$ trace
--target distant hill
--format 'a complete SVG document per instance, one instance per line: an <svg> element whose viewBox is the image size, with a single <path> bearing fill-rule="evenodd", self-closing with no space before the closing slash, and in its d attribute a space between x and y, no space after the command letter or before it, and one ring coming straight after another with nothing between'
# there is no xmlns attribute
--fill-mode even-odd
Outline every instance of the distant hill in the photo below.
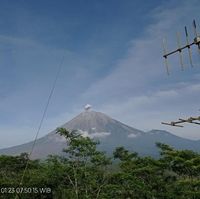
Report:
<svg viewBox="0 0 200 199"><path fill-rule="evenodd" d="M118 121L113 119L106 115L102 113L89 110L86 110L68 122L61 126L62 127L72 130L73 129L79 130L83 136L88 136L92 138L100 140L101 144L99 146L100 149L105 151L111 153L114 148L118 146L123 146L132 151L135 151L144 156L158 156L158 151L155 145L156 142L160 142L168 144L178 149L189 149L200 152L200 141L195 141L179 137L172 134L166 131L154 130L147 132L142 131L126 125ZM32 158L44 158L51 154L62 154L62 149L67 146L64 138L56 133L55 130L45 136L37 140L32 156ZM33 142L29 142L24 144L0 150L0 154L15 155L19 154L23 152L30 152Z"/></svg>

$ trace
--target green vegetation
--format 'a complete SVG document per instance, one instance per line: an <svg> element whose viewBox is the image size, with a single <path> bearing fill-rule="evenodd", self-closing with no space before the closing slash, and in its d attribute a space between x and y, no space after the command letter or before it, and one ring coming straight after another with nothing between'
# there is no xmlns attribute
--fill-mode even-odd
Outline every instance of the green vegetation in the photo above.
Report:
<svg viewBox="0 0 200 199"><path fill-rule="evenodd" d="M69 147L64 150L66 157L56 156L49 156L47 160L43 161L35 160L29 160L28 169L24 178L22 185L19 185L28 157L26 153L16 157L6 156L0 156L0 198L7 199L15 198L22 199L30 199L34 198L43 199L96 199L108 199L112 198L127 199L200 199L200 154L187 150L178 151L167 145L159 143L156 143L161 155L159 160L151 157L140 157L137 153L133 153L122 147L118 147L113 153L113 157L107 157L105 153L97 150L98 142L87 137L83 137L75 131L68 131L60 127L57 132L65 137Z"/></svg>

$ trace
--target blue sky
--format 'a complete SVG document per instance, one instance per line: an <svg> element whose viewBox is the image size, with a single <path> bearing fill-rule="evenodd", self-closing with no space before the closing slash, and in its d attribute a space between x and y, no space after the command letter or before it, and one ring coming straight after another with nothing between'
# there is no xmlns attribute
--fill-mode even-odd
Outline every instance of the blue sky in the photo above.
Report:
<svg viewBox="0 0 200 199"><path fill-rule="evenodd" d="M177 135L193 139L200 139L199 126L188 125L183 129L178 129L161 125L160 121L170 121L178 118L199 115L200 83L200 57L193 47L193 58L195 66L192 70L189 66L187 53L184 54L185 71L181 72L177 56L173 56L169 59L171 68L171 75L167 77L162 58L162 38L167 37L168 49L174 49L176 45L175 31L180 31L184 43L184 26L187 24L192 41L193 35L191 23L195 17L199 30L200 18L199 14L200 2L196 0L150 1L128 0L124 1L116 0L62 0L57 1L49 0L26 0L10 1L0 0L0 115L0 148L20 144L33 139L52 85L58 65L64 55L64 61L60 77L50 104L40 136L44 135L70 119L82 111L85 104L92 104L94 110L103 112L125 123L141 130L162 129L167 130Z"/></svg>

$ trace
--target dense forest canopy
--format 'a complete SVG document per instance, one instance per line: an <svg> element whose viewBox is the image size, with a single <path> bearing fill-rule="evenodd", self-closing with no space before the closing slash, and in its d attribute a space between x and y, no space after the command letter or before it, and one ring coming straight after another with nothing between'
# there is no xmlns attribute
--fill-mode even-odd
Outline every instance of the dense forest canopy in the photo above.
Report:
<svg viewBox="0 0 200 199"><path fill-rule="evenodd" d="M112 157L108 157L104 152L97 150L98 142L88 137L83 137L76 131L69 131L63 128L59 128L58 133L66 138L68 146L64 151L67 156L50 156L45 160L29 160L28 154L22 154L18 156L0 156L0 198L5 199L17 198L18 199L29 199L33 198L44 199L68 199L108 199L112 198L131 199L200 199L200 154L189 150L177 150L167 145L161 143L157 143L158 150L160 150L160 158L156 159L149 157L141 157L136 153L128 151L122 146L115 149ZM20 182L28 160L28 168L21 185Z"/></svg>

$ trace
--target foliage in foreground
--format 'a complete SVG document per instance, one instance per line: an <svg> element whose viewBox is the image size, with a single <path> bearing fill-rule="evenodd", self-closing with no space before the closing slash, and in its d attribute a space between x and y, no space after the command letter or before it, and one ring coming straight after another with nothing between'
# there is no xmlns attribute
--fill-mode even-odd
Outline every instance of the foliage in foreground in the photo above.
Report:
<svg viewBox="0 0 200 199"><path fill-rule="evenodd" d="M66 157L56 156L49 156L46 161L32 160L28 160L28 169L23 180L23 184L19 185L28 157L26 153L16 157L8 156L0 156L0 198L4 199L9 198L29 199L33 198L44 199L96 199L108 199L112 198L127 199L200 199L200 154L187 150L176 150L166 144L156 143L161 153L160 159L155 159L151 157L140 157L137 153L133 153L122 147L118 147L113 153L113 157L107 157L105 153L97 150L97 142L87 137L83 137L75 131L68 131L60 127L57 132L65 137L69 147L64 150ZM51 193L41 193L41 188L51 188Z"/></svg>

